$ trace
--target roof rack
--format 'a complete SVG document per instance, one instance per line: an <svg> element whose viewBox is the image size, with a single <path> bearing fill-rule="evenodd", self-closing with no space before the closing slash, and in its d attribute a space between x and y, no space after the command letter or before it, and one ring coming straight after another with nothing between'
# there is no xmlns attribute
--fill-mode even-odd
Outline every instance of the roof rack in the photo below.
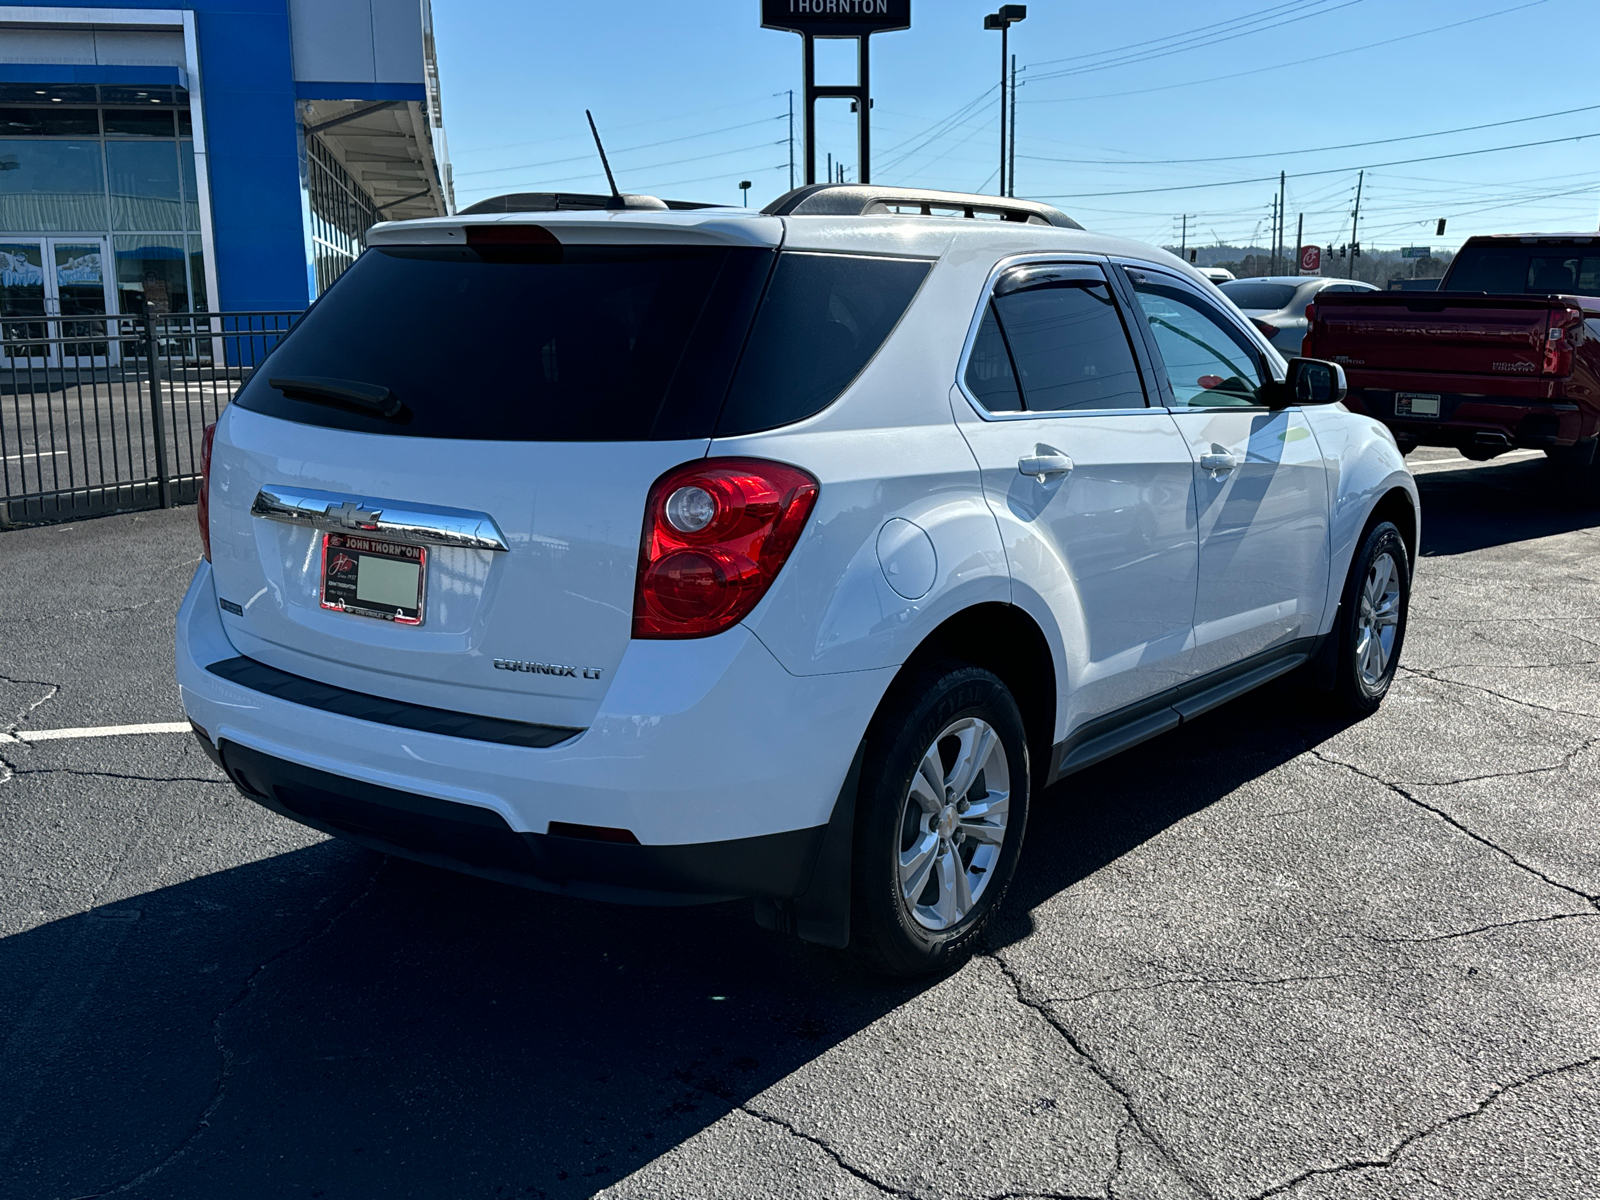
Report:
<svg viewBox="0 0 1600 1200"><path fill-rule="evenodd" d="M611 195L553 192L505 194L480 201L459 211L459 215L477 215L522 212L578 211L606 210L614 201ZM665 200L665 207L672 210L686 210L719 207L709 203L672 200Z"/></svg>
<svg viewBox="0 0 1600 1200"><path fill-rule="evenodd" d="M764 215L829 216L893 215L957 217L971 219L985 217L1011 222L1048 225L1081 230L1083 226L1054 207L1031 201L981 195L909 188L843 184L818 184L797 188L781 196L761 210Z"/></svg>

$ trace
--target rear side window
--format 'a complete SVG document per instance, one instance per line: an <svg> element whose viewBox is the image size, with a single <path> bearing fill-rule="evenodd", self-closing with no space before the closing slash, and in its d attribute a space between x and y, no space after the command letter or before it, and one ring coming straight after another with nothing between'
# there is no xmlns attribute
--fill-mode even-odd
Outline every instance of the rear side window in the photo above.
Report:
<svg viewBox="0 0 1600 1200"><path fill-rule="evenodd" d="M378 247L365 252L256 371L236 401L247 409L312 425L418 437L512 441L596 441L655 440L708 436L773 257L769 250L707 247L510 245L479 247ZM346 389L388 389L403 408L388 420L353 405L288 397L270 379L319 381Z"/></svg>
<svg viewBox="0 0 1600 1200"><path fill-rule="evenodd" d="M848 255L787 252L780 254L715 432L721 437L757 432L796 422L821 411L843 392L873 357L906 310L932 265L929 261Z"/></svg>
<svg viewBox="0 0 1600 1200"><path fill-rule="evenodd" d="M985 312L964 376L973 395L991 411L1052 411L1142 408L1147 404L1129 338L1107 282L1097 266L1023 267L1002 277Z"/></svg>

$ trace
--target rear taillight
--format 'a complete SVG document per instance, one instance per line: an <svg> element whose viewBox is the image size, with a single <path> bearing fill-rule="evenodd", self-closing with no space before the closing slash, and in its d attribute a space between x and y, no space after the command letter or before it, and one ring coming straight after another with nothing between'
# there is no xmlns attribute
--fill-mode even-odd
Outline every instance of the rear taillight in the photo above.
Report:
<svg viewBox="0 0 1600 1200"><path fill-rule="evenodd" d="M1312 331L1316 314L1316 307L1314 303L1307 303L1304 312L1306 327L1303 335L1301 351L1302 356L1311 356L1310 348L1312 336Z"/></svg>
<svg viewBox="0 0 1600 1200"><path fill-rule="evenodd" d="M201 461L201 478L197 498L197 517L204 559L209 562L211 558L211 550L209 524L209 486L213 445L217 426L215 421L204 427L202 438Z"/></svg>
<svg viewBox="0 0 1600 1200"><path fill-rule="evenodd" d="M798 468L765 460L726 458L701 460L672 469L655 482L648 494L633 616L634 638L691 638L719 633L745 617L768 590L796 543L819 494L816 479Z"/></svg>
<svg viewBox="0 0 1600 1200"><path fill-rule="evenodd" d="M1563 377L1572 374L1574 342L1583 323L1583 311L1573 307L1563 306L1554 309L1550 312L1545 342L1543 372L1545 376Z"/></svg>
<svg viewBox="0 0 1600 1200"><path fill-rule="evenodd" d="M1271 341L1278 332L1278 328L1261 319L1255 318L1251 318L1251 323L1267 340Z"/></svg>

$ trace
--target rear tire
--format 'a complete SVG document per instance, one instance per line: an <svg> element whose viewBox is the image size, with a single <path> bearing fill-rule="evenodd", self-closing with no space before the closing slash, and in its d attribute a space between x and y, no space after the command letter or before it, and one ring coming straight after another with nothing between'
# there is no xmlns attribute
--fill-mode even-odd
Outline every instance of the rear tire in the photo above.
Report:
<svg viewBox="0 0 1600 1200"><path fill-rule="evenodd" d="M1026 737L1017 704L1003 682L989 671L948 661L930 665L896 686L870 729L858 795L853 867L853 946L877 969L897 976L920 976L952 970L969 956L1004 897L1018 860L1026 823L1031 778Z"/></svg>
<svg viewBox="0 0 1600 1200"><path fill-rule="evenodd" d="M1396 672L1404 640L1411 584L1411 564L1403 538L1394 523L1381 520L1367 532L1353 560L1333 632L1337 645L1332 695L1335 705L1344 712L1360 718L1371 714L1381 706Z"/></svg>

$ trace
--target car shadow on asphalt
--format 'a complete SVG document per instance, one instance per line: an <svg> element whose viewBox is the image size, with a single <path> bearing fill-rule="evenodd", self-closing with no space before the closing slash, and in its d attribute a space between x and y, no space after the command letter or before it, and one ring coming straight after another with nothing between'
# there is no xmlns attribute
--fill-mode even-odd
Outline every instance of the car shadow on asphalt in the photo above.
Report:
<svg viewBox="0 0 1600 1200"><path fill-rule="evenodd" d="M1561 499L1553 473L1544 458L1475 465L1452 471L1429 471L1417 476L1423 511L1423 557L1457 555L1584 529L1600 528L1600 511L1580 509Z"/></svg>

